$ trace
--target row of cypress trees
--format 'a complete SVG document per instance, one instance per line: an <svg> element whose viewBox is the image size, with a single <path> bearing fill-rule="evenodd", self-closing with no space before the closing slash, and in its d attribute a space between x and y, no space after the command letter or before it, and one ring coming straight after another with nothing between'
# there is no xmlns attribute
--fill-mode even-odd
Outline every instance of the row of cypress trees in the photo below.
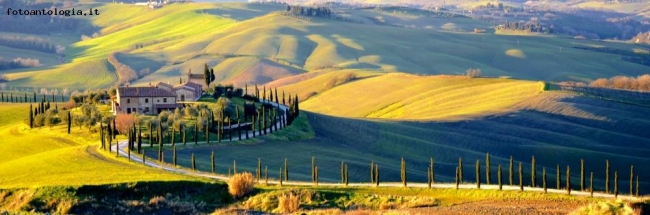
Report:
<svg viewBox="0 0 650 215"><path fill-rule="evenodd" d="M37 102L37 95L35 91L32 96L28 96L27 93L26 94L25 92L23 96L17 96L19 95L14 96L13 93L9 93L7 96L4 91L0 91L0 103L32 103ZM42 102L43 101L48 100L54 102L56 102L56 98L54 94L51 95L51 99L46 98L46 96L44 93L41 97ZM64 102L64 98L62 93L59 98L59 102Z"/></svg>

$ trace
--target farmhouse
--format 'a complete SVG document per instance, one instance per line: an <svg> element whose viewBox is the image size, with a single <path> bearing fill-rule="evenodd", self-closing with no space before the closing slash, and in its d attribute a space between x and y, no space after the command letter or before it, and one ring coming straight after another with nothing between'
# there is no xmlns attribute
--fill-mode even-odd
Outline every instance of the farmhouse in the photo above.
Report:
<svg viewBox="0 0 650 215"><path fill-rule="evenodd" d="M119 87L115 96L112 100L112 110L114 114L121 113L128 113L157 114L164 110L173 110L183 106L178 102L191 101L195 101L199 99L202 93L201 85L191 82L187 82L174 86L161 82L155 86L141 87Z"/></svg>

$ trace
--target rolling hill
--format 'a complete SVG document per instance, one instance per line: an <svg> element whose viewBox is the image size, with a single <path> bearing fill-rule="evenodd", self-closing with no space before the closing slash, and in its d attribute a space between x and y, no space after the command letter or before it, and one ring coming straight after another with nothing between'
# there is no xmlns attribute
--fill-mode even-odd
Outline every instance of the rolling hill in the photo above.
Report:
<svg viewBox="0 0 650 215"><path fill-rule="evenodd" d="M212 3L195 3L191 4L173 4L154 10L132 5L99 4L103 15L85 19L98 30L99 36L71 44L66 51L67 63L58 66L44 60L46 66L36 69L13 70L6 72L12 86L46 85L52 87L61 87L73 84L81 89L113 86L120 78L119 72L107 59L113 52L121 62L137 71L149 69L147 73L130 82L135 85L161 81L175 82L191 69L197 73L206 62L219 74L218 82L238 84L260 84L313 71L357 69L381 72L401 72L421 74L462 74L469 68L480 68L484 75L495 77L507 76L519 79L557 81L573 80L584 81L624 74L634 76L648 72L648 67L626 61L617 54L574 48L579 47L604 47L621 50L647 49L631 44L570 39L550 36L513 36L471 33L473 28L490 28L491 24L465 18L447 18L415 13L346 9L340 14L356 22L351 22L320 18L300 19L283 14L284 6L276 4ZM50 77L58 77L65 81L52 83ZM71 40L56 39L67 42Z"/></svg>

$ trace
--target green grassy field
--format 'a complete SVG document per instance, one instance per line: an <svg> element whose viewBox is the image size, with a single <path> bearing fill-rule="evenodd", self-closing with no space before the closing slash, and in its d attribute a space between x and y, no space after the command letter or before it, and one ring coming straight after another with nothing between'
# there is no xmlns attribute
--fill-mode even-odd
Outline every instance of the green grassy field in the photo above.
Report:
<svg viewBox="0 0 650 215"><path fill-rule="evenodd" d="M0 188L12 188L35 187L63 185L91 185L146 181L205 180L166 172L161 170L149 168L120 159L97 148L99 144L98 135L89 133L87 128L79 129L75 127L70 135L66 134L66 127L62 125L56 126L51 129L46 127L31 129L22 122L27 116L26 108L28 104L1 104L0 108L1 112L0 123L0 147L2 159L0 163L0 172L3 176L0 180Z"/></svg>
<svg viewBox="0 0 650 215"><path fill-rule="evenodd" d="M315 156L321 173L322 181L337 182L340 178L340 162L345 161L350 167L350 181L369 181L369 163L373 160L379 164L381 171L381 181L399 181L399 161L402 156L407 160L410 180L422 182L426 181L426 166L431 156L436 160L436 176L439 181L452 182L455 167L459 157L463 157L467 181L473 181L474 160L485 158L485 152L492 155L492 181L496 180L497 165L502 165L507 174L508 158L513 155L516 163L523 162L525 167L525 183L530 185L530 156L536 156L539 185L542 167L547 167L550 185L555 186L555 166L559 164L564 175L568 164L572 170L572 187L578 187L580 158L585 160L587 174L593 171L595 176L595 187L599 190L603 189L605 159L611 162L611 171L619 171L619 186L624 193L628 193L630 165L636 165L635 174L646 175L648 170L639 167L648 162L646 146L650 138L644 128L649 126L648 110L641 107L606 101L563 93L551 92L537 93L539 86L533 82L535 90L532 96L517 101L518 95L502 94L501 99L515 99L508 111L486 116L428 122L391 120L386 121L363 118L350 119L311 113L306 114L316 138L289 142L268 140L254 145L220 145L179 150L179 164L188 167L191 152L196 155L198 168L204 171L210 171L210 152L215 151L217 159L217 173L226 174L233 161L237 161L238 170L254 171L258 158L262 158L262 164L269 167L273 179L286 157L290 162L291 180L309 181L311 156ZM640 177L642 193L648 193L648 180ZM495 110L488 106L481 106L478 113ZM487 80L469 78L469 82L483 83ZM333 90L313 98L315 101ZM512 80L495 80L518 83ZM364 97L363 93L352 97ZM368 89L365 93L375 93ZM434 87L436 82L429 82ZM467 96L460 96L460 101Z"/></svg>
<svg viewBox="0 0 650 215"><path fill-rule="evenodd" d="M470 79L466 77L450 76L452 77L436 76L426 77L401 74L390 74L352 82L322 93L302 103L302 107L307 110L336 116L357 118L361 117L374 118L422 120L449 120L462 118L468 116L488 116L511 111L513 105L531 98L542 91L542 84L537 82L502 79L482 78ZM376 99L357 100L352 98L380 98Z"/></svg>
<svg viewBox="0 0 650 215"><path fill-rule="evenodd" d="M561 81L568 80L586 81L623 74L637 76L645 71L643 66L621 60L619 55L574 49L573 46L601 46L626 50L639 49L638 45L551 37L513 36L452 32L444 29L450 26L466 31L476 28L487 28L490 24L464 18L450 19L424 16L416 13L364 10L345 11L349 16L363 19L379 17L387 22L416 27L403 28L366 23L361 24L321 19L306 21L271 12L285 9L280 5L268 4L214 3L171 4L155 11L133 5L97 4L103 15L84 18L99 29L102 36L70 44L73 39L62 39L56 37L72 37L66 34L52 36L52 40L67 46L65 64L56 65L45 59L45 67L35 69L8 71L9 85L20 86L47 85L53 87L74 86L81 88L108 87L118 80L115 70L105 59L112 52L124 52L118 55L119 60L138 71L149 68L153 73L130 83L146 85L150 82L176 81L192 68L197 74L206 62L214 68L220 82L240 85L267 82L300 74L305 71L355 69L385 72L397 71L421 74L460 74L469 68L480 68L486 76L508 76L520 79ZM62 81L52 82L54 77Z"/></svg>

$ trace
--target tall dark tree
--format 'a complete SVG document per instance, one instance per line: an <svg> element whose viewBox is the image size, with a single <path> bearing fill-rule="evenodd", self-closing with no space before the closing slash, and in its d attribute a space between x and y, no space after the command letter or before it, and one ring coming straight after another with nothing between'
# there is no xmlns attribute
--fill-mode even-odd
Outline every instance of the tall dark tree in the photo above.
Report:
<svg viewBox="0 0 650 215"><path fill-rule="evenodd" d="M67 112L68 116L68 123L67 121L68 125L67 130L68 134L70 134L71 126L72 119L71 116L71 111L69 111ZM110 127L110 122L109 124L109 129ZM109 135L109 139L110 141L110 137ZM109 147L110 149L110 144Z"/></svg>
<svg viewBox="0 0 650 215"><path fill-rule="evenodd" d="M215 165L215 153L213 150L211 153L211 170L213 174L214 174L216 170Z"/></svg>
<svg viewBox="0 0 650 215"><path fill-rule="evenodd" d="M522 191L524 190L523 177L523 165L521 161L519 164L519 182L520 190Z"/></svg>
<svg viewBox="0 0 650 215"><path fill-rule="evenodd" d="M429 188L431 188L431 184L435 184L435 174L434 161L432 157L430 157L430 160L429 171L428 171L430 176L428 177L429 179Z"/></svg>
<svg viewBox="0 0 650 215"><path fill-rule="evenodd" d="M344 163L342 160L340 167L341 180L341 184L343 184L345 181L344 182L345 178L345 174L344 169L345 171L344 167Z"/></svg>
<svg viewBox="0 0 650 215"><path fill-rule="evenodd" d="M514 176L514 165L513 158L514 157L510 156L509 167L509 185L512 186L513 186Z"/></svg>
<svg viewBox="0 0 650 215"><path fill-rule="evenodd" d="M284 164L284 177L285 181L288 181L289 179L288 162L288 159L286 158L285 157Z"/></svg>
<svg viewBox="0 0 650 215"><path fill-rule="evenodd" d="M609 162L610 161L606 160L606 164L605 179L605 191L606 193L610 193L610 189L609 174Z"/></svg>
<svg viewBox="0 0 650 215"><path fill-rule="evenodd" d="M458 165L455 169L456 170L455 175L455 181L456 189L460 188L459 187L460 179L459 169L460 169Z"/></svg>
<svg viewBox="0 0 650 215"><path fill-rule="evenodd" d="M463 183L463 166L462 157L459 157L458 174L459 183Z"/></svg>
<svg viewBox="0 0 650 215"><path fill-rule="evenodd" d="M402 156L401 163L401 178L403 186L403 187L407 187L407 169L405 161L403 157Z"/></svg>
<svg viewBox="0 0 650 215"><path fill-rule="evenodd" d="M173 150L173 157L172 162L173 166L176 166L177 164L177 159L176 146L174 146L176 145L172 146Z"/></svg>
<svg viewBox="0 0 650 215"><path fill-rule="evenodd" d="M556 189L559 190L561 189L561 171L559 163L556 168Z"/></svg>
<svg viewBox="0 0 650 215"><path fill-rule="evenodd" d="M499 190L502 190L502 184L503 186L502 179L502 170L501 165L498 165L498 180Z"/></svg>
<svg viewBox="0 0 650 215"><path fill-rule="evenodd" d="M374 170L375 164L374 166L374 161L371 161L370 168L370 183L373 184L374 184L374 172L375 174Z"/></svg>
<svg viewBox="0 0 650 215"><path fill-rule="evenodd" d="M216 77L215 78L214 70L212 67L210 70L210 83L214 82Z"/></svg>
<svg viewBox="0 0 650 215"><path fill-rule="evenodd" d="M639 197L639 177L640 176L636 175L636 195L634 196ZM593 173L592 174L593 176Z"/></svg>
<svg viewBox="0 0 650 215"><path fill-rule="evenodd" d="M547 168L543 167L543 185L544 193L547 193L547 178L546 169Z"/></svg>
<svg viewBox="0 0 650 215"><path fill-rule="evenodd" d="M30 104L29 117L29 122L30 128L33 128L34 121L33 108L32 104Z"/></svg>
<svg viewBox="0 0 650 215"><path fill-rule="evenodd" d="M489 153L486 153L486 184L489 185L490 185L491 181L490 163L490 158Z"/></svg>
<svg viewBox="0 0 650 215"><path fill-rule="evenodd" d="M184 146L186 146L187 138L187 126L183 125L182 125L180 129L181 129L182 133L182 142Z"/></svg>
<svg viewBox="0 0 650 215"><path fill-rule="evenodd" d="M532 187L536 187L536 165L535 158L536 157L532 156L531 167L531 185Z"/></svg>
<svg viewBox="0 0 650 215"><path fill-rule="evenodd" d="M208 86L209 88L211 81L211 76L209 68L207 62L204 66L204 70L203 77L206 84L206 86Z"/></svg>
<svg viewBox="0 0 650 215"><path fill-rule="evenodd" d="M580 168L580 190L583 191L585 190L585 172L584 163L584 159L581 159Z"/></svg>
<svg viewBox="0 0 650 215"><path fill-rule="evenodd" d="M375 176L374 182L375 180L375 186L378 187L379 185L379 169L378 164L375 164L374 170L375 172L374 176Z"/></svg>
<svg viewBox="0 0 650 215"><path fill-rule="evenodd" d="M566 184L567 194L570 194L571 190L571 185L570 181L571 183L570 176L570 166L567 165L566 180Z"/></svg>
<svg viewBox="0 0 650 215"><path fill-rule="evenodd" d="M480 160L476 160L476 181L477 189L480 189L481 178L480 177Z"/></svg>
<svg viewBox="0 0 650 215"><path fill-rule="evenodd" d="M139 126L138 126L137 143L137 152L140 153L141 153L142 147L142 130L141 132L142 128Z"/></svg>

